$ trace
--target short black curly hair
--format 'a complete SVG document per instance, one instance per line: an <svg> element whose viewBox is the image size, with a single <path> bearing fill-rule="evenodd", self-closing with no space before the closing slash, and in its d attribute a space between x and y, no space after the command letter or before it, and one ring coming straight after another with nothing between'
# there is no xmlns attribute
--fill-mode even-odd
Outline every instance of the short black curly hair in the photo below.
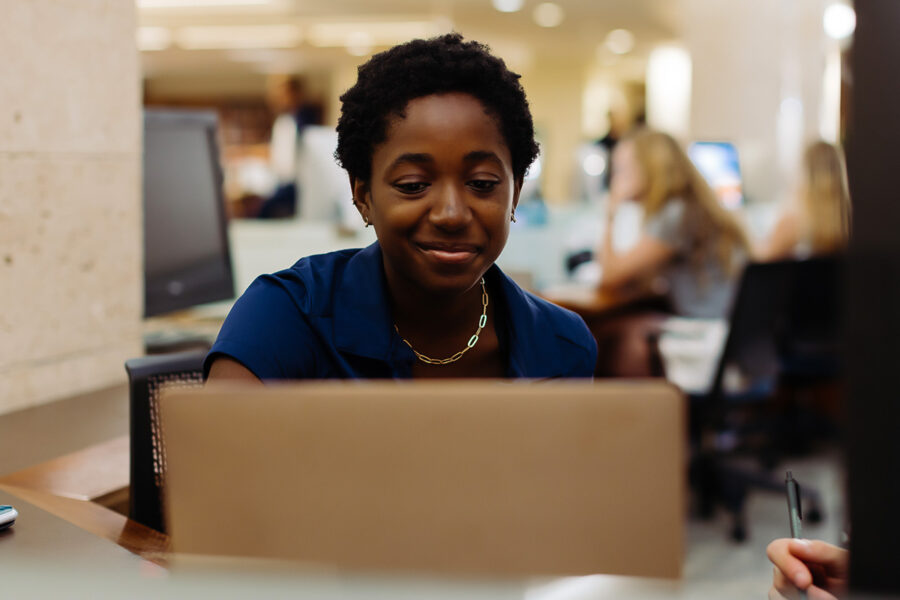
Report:
<svg viewBox="0 0 900 600"><path fill-rule="evenodd" d="M459 33L452 33L425 40L416 39L375 55L358 69L358 81L340 97L342 108L337 128L338 140L335 158L351 177L366 182L370 181L372 156L377 145L385 140L391 115L403 117L405 108L411 100L434 94L457 92L467 93L478 99L497 122L511 154L513 175L518 180L522 179L540 151L534 137L533 121L519 75L510 71L502 59L492 55L486 45L473 41L464 41Z"/></svg>

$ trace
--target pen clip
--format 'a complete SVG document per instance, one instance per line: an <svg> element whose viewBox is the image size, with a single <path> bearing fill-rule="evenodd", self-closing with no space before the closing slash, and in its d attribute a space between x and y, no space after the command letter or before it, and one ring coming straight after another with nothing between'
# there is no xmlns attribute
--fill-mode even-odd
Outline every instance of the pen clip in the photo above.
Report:
<svg viewBox="0 0 900 600"><path fill-rule="evenodd" d="M786 484L793 489L795 496L797 518L801 520L803 519L802 512L802 507L800 487L798 482L792 477L792 471L786 471Z"/></svg>

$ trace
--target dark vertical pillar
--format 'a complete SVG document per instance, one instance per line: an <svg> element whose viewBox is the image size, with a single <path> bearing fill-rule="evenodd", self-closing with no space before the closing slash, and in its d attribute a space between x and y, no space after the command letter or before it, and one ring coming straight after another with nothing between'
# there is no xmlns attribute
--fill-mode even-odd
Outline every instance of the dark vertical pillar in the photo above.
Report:
<svg viewBox="0 0 900 600"><path fill-rule="evenodd" d="M847 410L849 492L851 527L851 588L857 591L900 593L900 0L856 0L857 28L851 57L852 97L847 146L849 181L854 210L853 234L845 278L845 336L848 385Z"/></svg>

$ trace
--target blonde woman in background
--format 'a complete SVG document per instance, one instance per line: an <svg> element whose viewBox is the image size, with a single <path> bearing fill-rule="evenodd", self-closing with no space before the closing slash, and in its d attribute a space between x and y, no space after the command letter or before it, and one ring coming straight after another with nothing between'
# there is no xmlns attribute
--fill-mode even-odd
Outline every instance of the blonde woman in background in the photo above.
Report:
<svg viewBox="0 0 900 600"><path fill-rule="evenodd" d="M710 319L725 318L730 308L735 282L750 253L748 238L735 218L721 206L715 194L675 139L665 133L644 129L628 135L617 146L612 158L613 173L608 204L606 234L598 253L601 267L601 290L616 292L642 281L663 279L672 308L677 315ZM658 331L665 314L643 313L618 319L595 331L601 347L597 375L640 376L649 375L650 355L648 337ZM612 222L619 206L626 201L640 202L644 210L644 224L640 240L630 249L621 253L615 250Z"/></svg>
<svg viewBox="0 0 900 600"><path fill-rule="evenodd" d="M783 213L777 222L770 237L757 248L756 256L758 260L768 261L794 257L799 258L837 252L844 248L849 238L851 208L843 157L839 148L823 141L817 141L809 146L804 153L801 179L796 198Z"/></svg>

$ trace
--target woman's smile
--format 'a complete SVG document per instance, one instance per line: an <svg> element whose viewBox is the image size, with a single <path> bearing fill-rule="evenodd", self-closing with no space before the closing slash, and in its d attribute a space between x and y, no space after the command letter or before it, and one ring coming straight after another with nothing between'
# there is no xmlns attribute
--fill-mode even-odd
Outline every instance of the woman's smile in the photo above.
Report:
<svg viewBox="0 0 900 600"><path fill-rule="evenodd" d="M436 262L451 265L459 265L466 264L473 261L477 256L480 250L478 246L474 244L451 242L444 242L434 241L432 242L414 242L415 245L427 258Z"/></svg>

